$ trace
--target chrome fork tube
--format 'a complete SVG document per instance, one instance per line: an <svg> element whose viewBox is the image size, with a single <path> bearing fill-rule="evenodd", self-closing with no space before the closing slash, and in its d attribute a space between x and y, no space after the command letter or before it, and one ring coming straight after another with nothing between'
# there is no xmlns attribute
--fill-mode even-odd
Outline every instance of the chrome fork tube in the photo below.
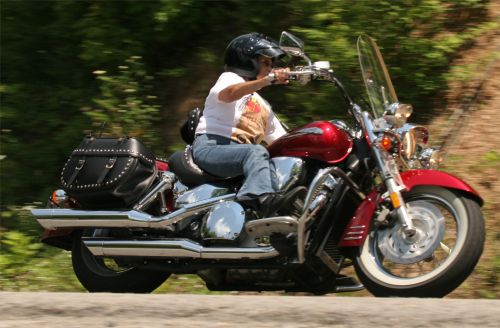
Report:
<svg viewBox="0 0 500 328"><path fill-rule="evenodd" d="M374 157L378 167L380 170L382 178L387 188L389 195L397 214L399 220L407 237L411 237L415 234L416 230L406 209L406 205L400 191L405 189L405 186L399 186L387 168L383 160L379 149L375 143L376 137L373 124L367 112L361 112L362 125L370 142Z"/></svg>

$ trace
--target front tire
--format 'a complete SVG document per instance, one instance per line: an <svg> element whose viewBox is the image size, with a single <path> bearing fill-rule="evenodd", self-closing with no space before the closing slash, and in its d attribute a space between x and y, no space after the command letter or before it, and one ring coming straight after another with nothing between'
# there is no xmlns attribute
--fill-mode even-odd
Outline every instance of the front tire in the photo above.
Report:
<svg viewBox="0 0 500 328"><path fill-rule="evenodd" d="M391 296L402 297L443 297L455 289L470 275L482 254L485 234L483 217L477 202L455 191L435 186L419 186L404 195L407 205L419 234L418 240L410 242L405 240L398 221L391 227L373 229L353 260L358 277L368 290L376 296L387 297Z"/></svg>
<svg viewBox="0 0 500 328"><path fill-rule="evenodd" d="M134 267L122 268L111 260L104 259L93 256L81 240L80 237L74 239L72 251L72 262L74 271L78 279L85 288L90 292L132 293L150 293L160 286L169 276L169 273L158 271L150 271Z"/></svg>

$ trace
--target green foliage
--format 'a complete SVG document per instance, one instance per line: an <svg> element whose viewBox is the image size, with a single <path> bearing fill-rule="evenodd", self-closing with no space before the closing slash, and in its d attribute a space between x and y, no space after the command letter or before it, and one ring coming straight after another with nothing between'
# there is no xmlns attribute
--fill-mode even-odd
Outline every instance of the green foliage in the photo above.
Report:
<svg viewBox="0 0 500 328"><path fill-rule="evenodd" d="M28 214L28 210L34 206L27 207L12 207L1 213L0 240L0 290L65 291L83 290L72 271L70 253L46 246L39 242L40 228Z"/></svg>
<svg viewBox="0 0 500 328"><path fill-rule="evenodd" d="M358 63L355 44L357 35L365 33L375 38L380 47L396 88L399 97L403 102L412 103L418 111L428 108L435 94L446 89L446 73L455 54L473 39L494 29L498 22L487 21L481 22L481 11L487 5L486 1L441 1L435 0L413 1L333 1L327 2L310 0L293 3L310 19L293 29L306 40L307 51L316 57L331 60L337 73L342 77L347 77L344 72L353 72L357 74L348 76L350 81L358 85L347 85L356 92L363 92L359 85ZM450 25L450 17L459 16L454 25Z"/></svg>
<svg viewBox="0 0 500 328"><path fill-rule="evenodd" d="M494 168L498 171L500 171L500 152L493 150L486 153L482 156L478 165L484 168Z"/></svg>
<svg viewBox="0 0 500 328"><path fill-rule="evenodd" d="M142 57L136 56L131 56L126 60L124 65L118 66L118 73L115 75L109 75L105 70L96 70L94 73L100 82L100 93L99 97L94 99L95 104L100 108L94 109L84 109L84 113L89 116L95 128L94 133L101 125L106 124L102 132L115 136L130 136L137 137L146 142L154 145L157 141L157 134L154 128L153 123L158 120L159 105L153 103L158 97L151 95L153 77L147 74L141 62Z"/></svg>

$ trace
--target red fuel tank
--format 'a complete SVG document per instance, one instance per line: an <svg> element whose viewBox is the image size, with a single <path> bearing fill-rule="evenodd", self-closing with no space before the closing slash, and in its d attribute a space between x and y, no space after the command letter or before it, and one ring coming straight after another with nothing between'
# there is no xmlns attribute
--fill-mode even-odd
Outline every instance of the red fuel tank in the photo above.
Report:
<svg viewBox="0 0 500 328"><path fill-rule="evenodd" d="M267 148L271 157L285 156L310 158L330 163L337 163L342 161L352 152L353 141L347 132L328 121L316 121L294 130L278 139Z"/></svg>

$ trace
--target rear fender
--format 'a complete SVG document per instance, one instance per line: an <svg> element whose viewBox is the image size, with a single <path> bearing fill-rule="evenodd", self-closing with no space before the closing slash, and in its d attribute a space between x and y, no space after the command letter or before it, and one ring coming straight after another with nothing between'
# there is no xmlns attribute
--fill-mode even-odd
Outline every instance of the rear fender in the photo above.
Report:
<svg viewBox="0 0 500 328"><path fill-rule="evenodd" d="M372 191L361 203L356 210L354 215L347 225L342 235L338 247L357 247L362 246L368 234L371 221L374 215L375 210L380 200L380 194L376 191ZM482 206L483 200L477 191L459 178L445 172L433 170L411 170L401 173L401 177L408 191L417 186L424 185L440 186L446 188L458 190L467 194L478 202Z"/></svg>

